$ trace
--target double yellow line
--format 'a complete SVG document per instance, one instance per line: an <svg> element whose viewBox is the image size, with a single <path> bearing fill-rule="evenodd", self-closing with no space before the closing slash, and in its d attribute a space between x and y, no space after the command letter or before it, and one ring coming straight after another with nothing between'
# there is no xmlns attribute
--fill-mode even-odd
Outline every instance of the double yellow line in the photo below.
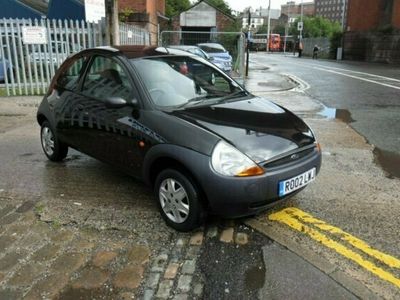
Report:
<svg viewBox="0 0 400 300"><path fill-rule="evenodd" d="M268 219L272 221L277 221L287 225L296 230L308 235L313 239L319 242L325 246L332 249L341 255L353 261L382 279L391 283L400 288L400 279L379 267L372 262L363 258L361 255L331 238L325 234L320 232L322 231L332 235L337 239L344 241L373 258L383 263L392 268L400 268L400 260L396 258L379 251L372 248L365 242L336 227L330 225L325 222L314 217L296 208L287 208L275 213L269 215ZM310 227L308 224L312 225L314 227ZM318 230L313 228L318 228Z"/></svg>

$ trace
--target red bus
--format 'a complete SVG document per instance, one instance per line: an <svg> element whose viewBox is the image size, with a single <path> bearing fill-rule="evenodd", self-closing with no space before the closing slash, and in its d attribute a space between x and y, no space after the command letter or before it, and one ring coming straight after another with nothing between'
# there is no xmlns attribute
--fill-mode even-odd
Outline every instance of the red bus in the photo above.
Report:
<svg viewBox="0 0 400 300"><path fill-rule="evenodd" d="M269 45L269 51L273 52L277 52L281 50L281 39L280 34L270 34Z"/></svg>

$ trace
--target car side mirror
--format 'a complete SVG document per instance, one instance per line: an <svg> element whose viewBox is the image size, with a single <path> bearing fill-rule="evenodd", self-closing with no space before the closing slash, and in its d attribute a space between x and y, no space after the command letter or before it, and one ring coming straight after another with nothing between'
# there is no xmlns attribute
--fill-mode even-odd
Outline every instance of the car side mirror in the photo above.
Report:
<svg viewBox="0 0 400 300"><path fill-rule="evenodd" d="M105 101L105 106L108 108L121 108L127 106L128 104L126 100L120 97L108 97Z"/></svg>

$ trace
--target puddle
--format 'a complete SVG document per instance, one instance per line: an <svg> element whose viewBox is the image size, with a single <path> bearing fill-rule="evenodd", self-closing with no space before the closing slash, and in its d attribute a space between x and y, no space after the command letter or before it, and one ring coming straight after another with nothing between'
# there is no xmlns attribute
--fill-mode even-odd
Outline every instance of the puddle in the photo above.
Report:
<svg viewBox="0 0 400 300"><path fill-rule="evenodd" d="M338 109L334 108L324 107L324 108L322 111L318 112L318 115L320 115L326 118L331 119L336 119L341 120L341 121L346 123L350 123L356 121L351 118L351 114L348 110L342 109Z"/></svg>
<svg viewBox="0 0 400 300"><path fill-rule="evenodd" d="M247 270L245 274L245 285L247 290L256 290L262 288L264 284L265 278L265 268L262 267L262 268L255 266Z"/></svg>
<svg viewBox="0 0 400 300"><path fill-rule="evenodd" d="M375 147L374 151L373 151L375 158L375 162L380 166L381 166L384 171L388 173L388 177L393 179L395 177L400 178L400 154L380 149L381 148Z"/></svg>

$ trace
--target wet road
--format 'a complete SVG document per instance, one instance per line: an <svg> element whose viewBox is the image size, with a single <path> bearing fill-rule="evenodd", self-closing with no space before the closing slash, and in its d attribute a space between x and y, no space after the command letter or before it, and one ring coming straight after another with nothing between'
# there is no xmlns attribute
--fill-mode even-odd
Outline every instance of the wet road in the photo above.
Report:
<svg viewBox="0 0 400 300"><path fill-rule="evenodd" d="M305 82L304 92L311 97L331 108L348 110L351 114L351 126L366 138L369 142L380 149L374 154L378 154L378 158L384 156L383 162L389 165L400 164L400 101L400 76L399 67L388 65L346 61L340 62L321 60L314 60L279 54L252 53L250 57L252 63L270 67L272 72L295 75Z"/></svg>

